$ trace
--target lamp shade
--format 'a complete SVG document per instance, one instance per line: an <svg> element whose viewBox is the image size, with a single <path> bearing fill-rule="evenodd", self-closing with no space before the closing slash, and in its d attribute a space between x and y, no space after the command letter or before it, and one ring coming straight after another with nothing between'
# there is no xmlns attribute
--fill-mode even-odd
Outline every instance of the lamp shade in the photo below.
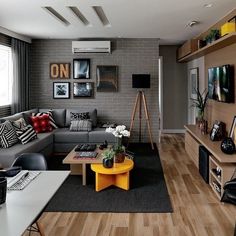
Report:
<svg viewBox="0 0 236 236"><path fill-rule="evenodd" d="M132 77L132 88L150 88L150 74L133 74Z"/></svg>

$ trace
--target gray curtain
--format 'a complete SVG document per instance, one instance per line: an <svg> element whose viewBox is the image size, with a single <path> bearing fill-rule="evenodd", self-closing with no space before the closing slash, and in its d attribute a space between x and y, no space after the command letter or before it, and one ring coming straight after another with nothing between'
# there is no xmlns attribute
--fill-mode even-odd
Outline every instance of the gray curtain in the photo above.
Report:
<svg viewBox="0 0 236 236"><path fill-rule="evenodd" d="M12 49L13 65L13 76L12 105L11 110L13 114L19 112L29 109L29 44L27 43L14 38L12 38L11 45Z"/></svg>

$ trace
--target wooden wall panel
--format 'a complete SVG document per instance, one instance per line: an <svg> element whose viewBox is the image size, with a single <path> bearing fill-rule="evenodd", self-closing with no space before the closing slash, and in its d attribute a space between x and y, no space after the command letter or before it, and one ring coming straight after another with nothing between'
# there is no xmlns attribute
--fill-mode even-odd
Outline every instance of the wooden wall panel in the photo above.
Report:
<svg viewBox="0 0 236 236"><path fill-rule="evenodd" d="M226 129L229 133L233 119L233 118L236 114L236 43L232 45L231 45L219 50L209 54L205 56L205 76L208 78L208 68L222 65L229 64L234 66L234 90L235 102L233 103L223 103L219 102L209 99L208 101L208 105L206 114L209 126L210 127L212 127L212 125L215 120L219 120L225 122L226 124ZM206 89L208 86L208 79L207 79L206 80Z"/></svg>

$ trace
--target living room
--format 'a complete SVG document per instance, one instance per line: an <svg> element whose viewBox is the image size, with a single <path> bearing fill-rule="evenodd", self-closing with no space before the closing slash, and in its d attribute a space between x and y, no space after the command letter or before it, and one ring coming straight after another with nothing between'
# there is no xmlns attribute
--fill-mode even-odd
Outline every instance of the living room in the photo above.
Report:
<svg viewBox="0 0 236 236"><path fill-rule="evenodd" d="M0 90L0 173L7 177L0 177L0 235L74 235L236 235L235 178L236 163L234 127L236 123L235 117L236 39L236 15L235 0L190 2L182 0L172 8L174 1L121 1L117 2L103 1L88 2L43 0L36 2L3 0L0 9L0 72L2 79ZM18 182L28 179L28 185L21 190L14 190L14 184L9 187L12 180L10 176L14 171L18 174L12 178ZM217 79L223 73L227 85L217 87ZM24 157L27 163L25 168L19 160Z"/></svg>

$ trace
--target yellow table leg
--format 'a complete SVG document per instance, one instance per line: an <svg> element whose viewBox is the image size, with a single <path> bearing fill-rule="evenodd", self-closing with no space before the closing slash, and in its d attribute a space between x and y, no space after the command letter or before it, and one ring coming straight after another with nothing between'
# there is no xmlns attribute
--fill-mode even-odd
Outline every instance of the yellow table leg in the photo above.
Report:
<svg viewBox="0 0 236 236"><path fill-rule="evenodd" d="M100 191L112 185L114 185L115 176L113 175L101 174L96 172L96 191Z"/></svg>
<svg viewBox="0 0 236 236"><path fill-rule="evenodd" d="M120 188L125 190L129 190L129 172L125 172L127 173L118 174L113 177L115 177L115 181L114 185Z"/></svg>

